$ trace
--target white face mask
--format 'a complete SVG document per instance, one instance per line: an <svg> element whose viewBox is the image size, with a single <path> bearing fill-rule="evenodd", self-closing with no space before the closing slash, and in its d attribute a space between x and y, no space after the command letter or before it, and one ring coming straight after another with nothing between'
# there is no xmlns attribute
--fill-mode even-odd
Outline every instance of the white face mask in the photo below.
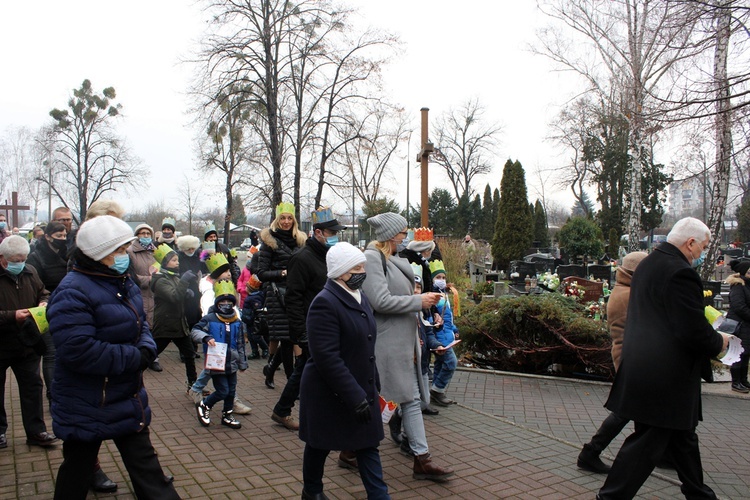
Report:
<svg viewBox="0 0 750 500"><path fill-rule="evenodd" d="M434 286L440 290L444 290L446 288L447 284L445 279L436 279L432 281Z"/></svg>

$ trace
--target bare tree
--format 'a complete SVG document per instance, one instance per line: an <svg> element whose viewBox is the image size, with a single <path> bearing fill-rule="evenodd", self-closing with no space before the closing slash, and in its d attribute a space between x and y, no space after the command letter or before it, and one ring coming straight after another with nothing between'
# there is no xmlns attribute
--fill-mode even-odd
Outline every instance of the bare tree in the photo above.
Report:
<svg viewBox="0 0 750 500"><path fill-rule="evenodd" d="M702 47L692 43L693 30L700 17L694 6L687 2L675 2L664 0L613 0L606 2L591 0L549 0L540 3L543 12L563 26L564 32L549 28L540 33L541 48L537 50L565 68L576 72L585 78L592 89L604 100L616 95L623 116L629 124L629 153L632 158L626 193L626 220L631 250L637 250L638 232L641 225L641 188L643 156L648 149L648 129L654 130L653 118L664 114L664 107L659 107L659 95L667 100L671 85L660 85L681 61L701 53ZM573 49L573 38L582 43Z"/></svg>
<svg viewBox="0 0 750 500"><path fill-rule="evenodd" d="M54 134L50 147L55 151L54 162L57 174L53 183L49 186L65 206L71 207L75 218L78 213L77 222L85 218L87 207L106 193L128 185L133 179L146 174L122 140L115 134L112 122L119 115L121 104L109 104L116 96L114 87L104 88L101 94L95 93L89 80L84 80L80 88L74 90L66 109L54 109L49 113L54 122Z"/></svg>
<svg viewBox="0 0 750 500"><path fill-rule="evenodd" d="M486 110L477 99L469 99L458 109L451 109L437 120L437 135L436 152L431 159L444 169L452 186L457 200L473 194L472 182L475 177L490 173L493 167L492 160L495 156L495 147L502 128L496 124L483 122L483 116Z"/></svg>
<svg viewBox="0 0 750 500"><path fill-rule="evenodd" d="M177 188L178 206L182 207L181 213L187 220L189 234L193 234L196 229L193 224L194 217L197 212L202 193L202 184L195 184L188 174L183 174L183 180Z"/></svg>

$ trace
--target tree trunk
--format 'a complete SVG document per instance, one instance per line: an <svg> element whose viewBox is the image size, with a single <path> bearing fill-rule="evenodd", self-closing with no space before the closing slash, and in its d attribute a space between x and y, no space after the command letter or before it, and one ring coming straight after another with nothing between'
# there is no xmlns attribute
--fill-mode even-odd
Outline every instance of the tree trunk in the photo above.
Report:
<svg viewBox="0 0 750 500"><path fill-rule="evenodd" d="M712 238L708 248L708 253L701 271L702 279L709 280L714 271L721 239L724 214L726 208L730 173L732 146L730 100L729 83L727 73L727 64L728 48L731 31L730 27L732 12L731 7L731 0L716 0L716 23L714 67L714 81L716 96L715 136L716 149L715 154L715 179L713 189L711 207L707 224L712 233Z"/></svg>

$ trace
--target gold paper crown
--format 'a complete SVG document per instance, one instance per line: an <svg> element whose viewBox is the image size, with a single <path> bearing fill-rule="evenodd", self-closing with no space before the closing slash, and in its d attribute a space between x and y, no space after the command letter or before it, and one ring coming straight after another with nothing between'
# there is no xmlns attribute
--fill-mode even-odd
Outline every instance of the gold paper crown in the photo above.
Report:
<svg viewBox="0 0 750 500"><path fill-rule="evenodd" d="M162 263L164 258L171 252L174 250L168 245L163 243L156 248L153 255L156 261L160 266Z"/></svg>
<svg viewBox="0 0 750 500"><path fill-rule="evenodd" d="M213 287L216 300L223 296L231 296L236 298L236 291L232 281L228 280L221 280L214 283Z"/></svg>
<svg viewBox="0 0 750 500"><path fill-rule="evenodd" d="M218 269L222 266L227 265L228 267L228 261L222 253L218 252L213 254L207 259L206 259L205 263L208 269L209 273L213 273L214 271Z"/></svg>
<svg viewBox="0 0 750 500"><path fill-rule="evenodd" d="M431 276L434 278L437 274L442 273L446 274L444 262L440 260L435 260L430 262L430 266Z"/></svg>
<svg viewBox="0 0 750 500"><path fill-rule="evenodd" d="M434 238L433 233L433 229L424 227L414 229L414 241L426 241L431 242Z"/></svg>
<svg viewBox="0 0 750 500"><path fill-rule="evenodd" d="M295 207L293 204L286 202L282 202L277 205L276 210L276 217L278 218L282 213L286 213L294 215L295 213Z"/></svg>

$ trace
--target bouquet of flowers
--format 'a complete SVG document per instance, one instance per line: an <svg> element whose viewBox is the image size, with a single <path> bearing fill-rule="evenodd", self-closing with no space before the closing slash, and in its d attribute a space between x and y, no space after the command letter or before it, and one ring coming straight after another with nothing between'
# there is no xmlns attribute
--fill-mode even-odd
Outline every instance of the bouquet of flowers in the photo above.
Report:
<svg viewBox="0 0 750 500"><path fill-rule="evenodd" d="M571 281L566 283L562 291L563 295L573 298L575 300L580 300L583 295L583 290L581 286L575 281Z"/></svg>
<svg viewBox="0 0 750 500"><path fill-rule="evenodd" d="M555 290L559 287L560 283L560 279L556 273L545 272L540 276L538 280L538 284L543 287L550 290Z"/></svg>

